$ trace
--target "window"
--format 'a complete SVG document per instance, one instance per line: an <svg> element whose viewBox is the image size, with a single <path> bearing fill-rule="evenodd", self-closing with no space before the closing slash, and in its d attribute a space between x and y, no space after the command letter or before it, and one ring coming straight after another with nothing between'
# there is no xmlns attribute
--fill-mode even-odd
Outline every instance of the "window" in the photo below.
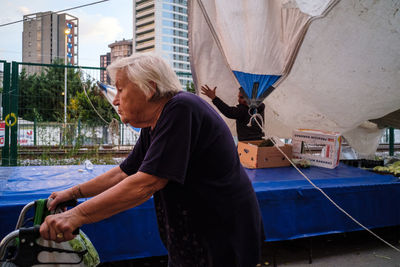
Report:
<svg viewBox="0 0 400 267"><path fill-rule="evenodd" d="M182 5L187 6L187 0L164 0L164 2L169 3L173 3Z"/></svg>
<svg viewBox="0 0 400 267"><path fill-rule="evenodd" d="M164 10L168 10L173 11L174 6L166 4L163 4L163 8Z"/></svg>
<svg viewBox="0 0 400 267"><path fill-rule="evenodd" d="M162 31L163 34L174 35L174 30L166 28L163 28Z"/></svg>
<svg viewBox="0 0 400 267"><path fill-rule="evenodd" d="M165 51L173 51L173 47L169 45L164 45L166 44L162 45L162 50Z"/></svg>
<svg viewBox="0 0 400 267"><path fill-rule="evenodd" d="M163 26L175 27L174 26L174 22L166 20L163 20L163 24L162 22Z"/></svg>
<svg viewBox="0 0 400 267"><path fill-rule="evenodd" d="M188 29L188 25L183 23L175 22L167 20L163 20L162 24L163 26L172 27L176 28L183 29L187 30Z"/></svg>
<svg viewBox="0 0 400 267"><path fill-rule="evenodd" d="M163 42L168 43L174 43L174 38L170 37L163 36L162 39Z"/></svg>
<svg viewBox="0 0 400 267"><path fill-rule="evenodd" d="M174 6L176 5L163 4L163 8L164 10L173 11L179 13L185 14L186 16L187 12L187 9L182 7Z"/></svg>
<svg viewBox="0 0 400 267"><path fill-rule="evenodd" d="M174 68L185 69L183 70L188 70L190 69L190 65L188 64L174 62L173 64Z"/></svg>
<svg viewBox="0 0 400 267"><path fill-rule="evenodd" d="M187 16L185 15L179 15L174 13L166 12L162 12L162 17L164 18L176 20L187 22Z"/></svg>
<svg viewBox="0 0 400 267"><path fill-rule="evenodd" d="M186 38L188 38L188 33L184 31L179 30L175 30L167 28L163 28L162 33L168 35L172 35L181 37Z"/></svg>
<svg viewBox="0 0 400 267"><path fill-rule="evenodd" d="M172 13L166 12L162 12L162 17L165 18L173 19L174 17Z"/></svg>

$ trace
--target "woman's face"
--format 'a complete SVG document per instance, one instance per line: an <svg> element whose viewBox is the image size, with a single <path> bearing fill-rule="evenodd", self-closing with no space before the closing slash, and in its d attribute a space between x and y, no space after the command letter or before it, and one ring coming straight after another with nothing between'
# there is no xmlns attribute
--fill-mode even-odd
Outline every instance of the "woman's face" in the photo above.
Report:
<svg viewBox="0 0 400 267"><path fill-rule="evenodd" d="M117 94L114 99L113 104L118 107L118 112L123 123L128 123L136 127L147 127L147 124L151 118L147 114L146 110L148 103L148 99L149 99L141 89L134 83L129 80L124 70L119 70L116 74L116 80Z"/></svg>

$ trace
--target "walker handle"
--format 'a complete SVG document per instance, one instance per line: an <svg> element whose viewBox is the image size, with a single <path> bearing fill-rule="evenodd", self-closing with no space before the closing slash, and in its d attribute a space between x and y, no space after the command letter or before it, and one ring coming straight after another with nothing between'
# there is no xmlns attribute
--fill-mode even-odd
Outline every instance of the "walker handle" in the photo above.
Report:
<svg viewBox="0 0 400 267"><path fill-rule="evenodd" d="M72 199L64 202L59 203L56 208L56 209L59 208L64 209L62 208L69 207L74 207L76 206L78 201L76 199Z"/></svg>

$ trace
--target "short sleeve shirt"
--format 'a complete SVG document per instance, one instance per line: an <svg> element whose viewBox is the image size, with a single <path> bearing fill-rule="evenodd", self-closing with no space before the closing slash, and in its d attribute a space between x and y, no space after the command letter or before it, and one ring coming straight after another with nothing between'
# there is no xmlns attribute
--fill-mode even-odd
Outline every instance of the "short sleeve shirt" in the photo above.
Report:
<svg viewBox="0 0 400 267"><path fill-rule="evenodd" d="M228 128L222 119L211 106L199 97L191 93L181 92L174 96L166 103L154 129L142 128L139 140L130 154L120 167L128 176L139 171L169 180L168 184L154 195L154 200L161 239L168 250L170 266L255 266L258 262L263 234L261 217L255 193L248 177L240 163L233 139Z"/></svg>

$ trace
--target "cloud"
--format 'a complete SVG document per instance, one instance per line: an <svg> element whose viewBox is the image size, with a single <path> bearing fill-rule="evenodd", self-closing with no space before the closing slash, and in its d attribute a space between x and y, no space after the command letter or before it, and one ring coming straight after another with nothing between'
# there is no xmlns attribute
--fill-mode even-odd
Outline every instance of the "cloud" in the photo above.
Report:
<svg viewBox="0 0 400 267"><path fill-rule="evenodd" d="M121 20L115 17L101 15L99 14L90 14L80 11L75 16L79 18L79 64L86 66L97 66L99 63L99 56L111 50L107 46L117 40L127 39L132 35L124 36L128 34L121 25Z"/></svg>
<svg viewBox="0 0 400 267"><path fill-rule="evenodd" d="M28 7L24 6L21 6L17 7L18 12L22 15L25 15L33 13Z"/></svg>
<svg viewBox="0 0 400 267"><path fill-rule="evenodd" d="M86 42L91 42L95 41L103 43L103 42L107 45L112 42L121 37L124 31L118 19L113 17L106 17L98 15L90 16L80 17L80 33L81 43Z"/></svg>

